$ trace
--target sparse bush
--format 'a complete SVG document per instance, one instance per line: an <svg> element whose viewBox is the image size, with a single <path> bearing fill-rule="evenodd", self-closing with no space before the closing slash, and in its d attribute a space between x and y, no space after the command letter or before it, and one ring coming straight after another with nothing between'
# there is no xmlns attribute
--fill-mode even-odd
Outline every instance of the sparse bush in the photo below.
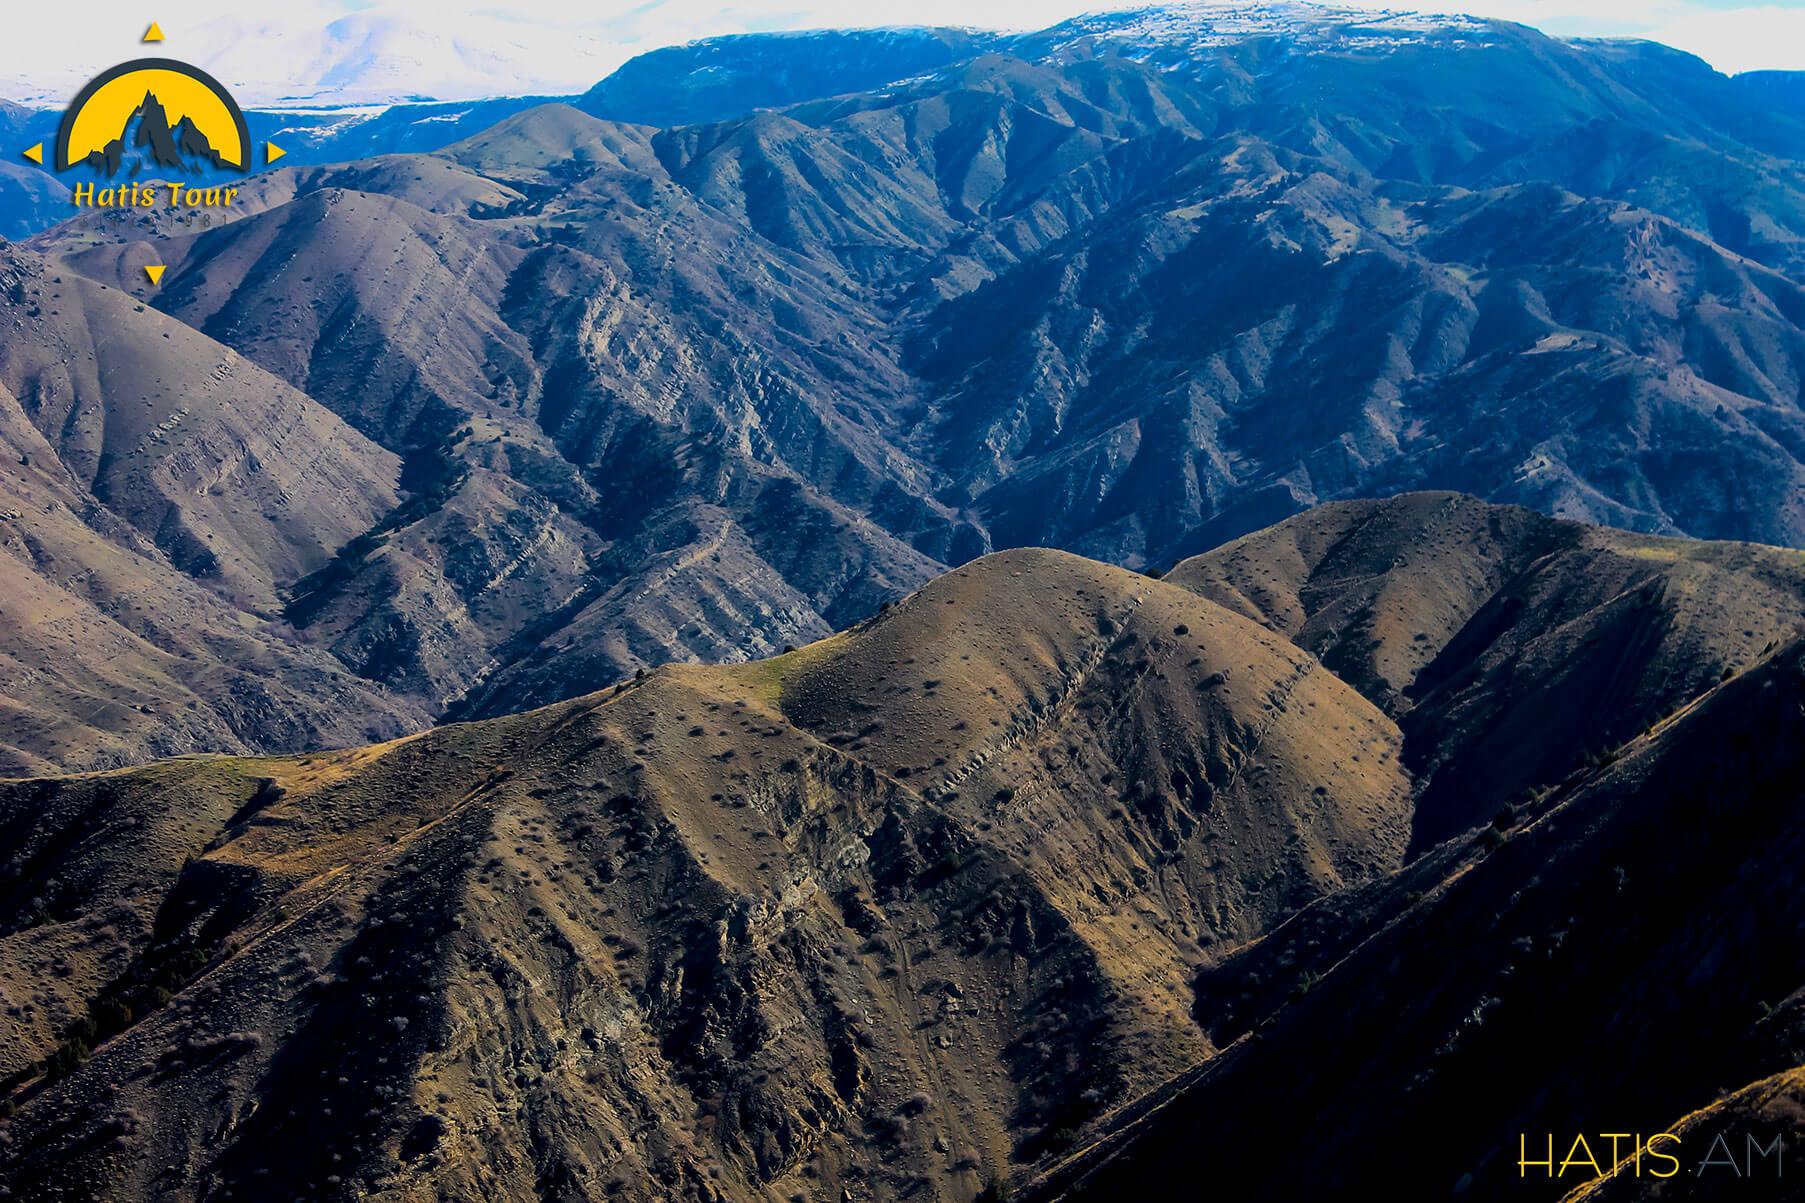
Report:
<svg viewBox="0 0 1805 1203"><path fill-rule="evenodd" d="M993 1172L987 1177L983 1187L974 1199L974 1203L1006 1203L1013 1198L1013 1191L1009 1180Z"/></svg>
<svg viewBox="0 0 1805 1203"><path fill-rule="evenodd" d="M62 1042L44 1061L43 1070L46 1082L58 1081L79 1069L91 1057L91 1049L86 1042L78 1038L70 1038Z"/></svg>
<svg viewBox="0 0 1805 1203"><path fill-rule="evenodd" d="M121 1031L131 1023L134 1017L132 1010L127 1004L116 999L107 999L96 1003L93 1010L94 1019L100 1029L108 1031Z"/></svg>

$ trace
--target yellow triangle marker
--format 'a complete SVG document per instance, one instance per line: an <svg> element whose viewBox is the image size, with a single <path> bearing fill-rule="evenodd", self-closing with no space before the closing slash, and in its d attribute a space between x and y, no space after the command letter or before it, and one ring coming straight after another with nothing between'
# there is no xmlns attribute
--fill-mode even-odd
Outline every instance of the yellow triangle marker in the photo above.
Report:
<svg viewBox="0 0 1805 1203"><path fill-rule="evenodd" d="M166 270L166 265L147 265L144 269L152 285L159 285L162 278Z"/></svg>
<svg viewBox="0 0 1805 1203"><path fill-rule="evenodd" d="M285 156L287 152L272 142L266 142L266 164L271 163Z"/></svg>
<svg viewBox="0 0 1805 1203"><path fill-rule="evenodd" d="M153 21L142 38L143 43L156 43L163 42L165 38L159 24Z"/></svg>
<svg viewBox="0 0 1805 1203"><path fill-rule="evenodd" d="M27 148L24 152L24 157L33 162L40 165L43 163L43 144L39 143Z"/></svg>

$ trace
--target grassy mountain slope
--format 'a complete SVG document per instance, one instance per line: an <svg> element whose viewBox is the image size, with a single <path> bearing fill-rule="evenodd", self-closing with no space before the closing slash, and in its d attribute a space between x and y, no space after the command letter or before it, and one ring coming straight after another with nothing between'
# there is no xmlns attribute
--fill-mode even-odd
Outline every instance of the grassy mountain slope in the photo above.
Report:
<svg viewBox="0 0 1805 1203"><path fill-rule="evenodd" d="M1397 719L1405 737L1405 758L1418 782L1416 846L1429 847L1611 751L1734 672L1744 669L1798 635L1805 606L1805 555L1777 548L1656 538L1567 522L1454 494L1428 493L1322 507L1175 566L1168 579L1281 630Z"/></svg>
<svg viewBox="0 0 1805 1203"><path fill-rule="evenodd" d="M1406 839L1408 794L1390 721L1282 639L1183 590L1056 552L990 556L938 581L865 626L774 660L719 668L671 667L602 695L363 749L279 759L189 758L130 772L0 785L0 823L14 852L0 894L11 1117L0 1172L16 1194L256 1194L268 1180L334 1199L362 1189L529 1198L626 1190L733 1199L794 1193L970 1196L989 1172L1056 1154L1091 1118L1201 1057L1209 1047L1187 1013L1187 981L1207 943L1256 934L1308 899L1397 865ZM933 646L944 668L898 654Z"/></svg>

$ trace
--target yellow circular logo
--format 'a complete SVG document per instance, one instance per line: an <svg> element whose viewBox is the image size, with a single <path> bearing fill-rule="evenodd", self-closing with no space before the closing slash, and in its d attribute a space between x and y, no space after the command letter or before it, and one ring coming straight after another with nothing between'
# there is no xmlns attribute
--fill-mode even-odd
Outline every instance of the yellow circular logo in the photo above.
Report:
<svg viewBox="0 0 1805 1203"><path fill-rule="evenodd" d="M249 170L249 132L242 111L222 85L200 69L172 59L140 59L115 66L89 82L63 116L55 147L55 170L62 171L84 162L111 176L131 157L164 169L200 164L216 169Z"/></svg>

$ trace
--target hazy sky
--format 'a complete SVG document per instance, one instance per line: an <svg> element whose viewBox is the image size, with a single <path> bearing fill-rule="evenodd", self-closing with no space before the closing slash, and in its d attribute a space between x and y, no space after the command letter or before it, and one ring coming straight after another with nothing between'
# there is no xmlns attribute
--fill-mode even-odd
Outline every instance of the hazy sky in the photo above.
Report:
<svg viewBox="0 0 1805 1203"><path fill-rule="evenodd" d="M1032 29L1084 11L1140 4L1093 0L655 0L587 0L552 4L493 0L289 0L280 16L258 13L259 0L86 0L76 5L13 0L0 46L0 98L61 104L93 73L147 49L137 41L152 18L168 33L165 52L213 71L250 104L317 96L320 100L359 101L412 93L455 97L504 93L566 93L584 89L636 52L716 34L832 26L936 23ZM1754 4L1733 0L1481 0L1379 5L1360 0L1340 0L1347 5L1467 12L1524 21L1556 34L1650 37L1698 54L1723 71L1777 67L1805 69L1805 2Z"/></svg>

